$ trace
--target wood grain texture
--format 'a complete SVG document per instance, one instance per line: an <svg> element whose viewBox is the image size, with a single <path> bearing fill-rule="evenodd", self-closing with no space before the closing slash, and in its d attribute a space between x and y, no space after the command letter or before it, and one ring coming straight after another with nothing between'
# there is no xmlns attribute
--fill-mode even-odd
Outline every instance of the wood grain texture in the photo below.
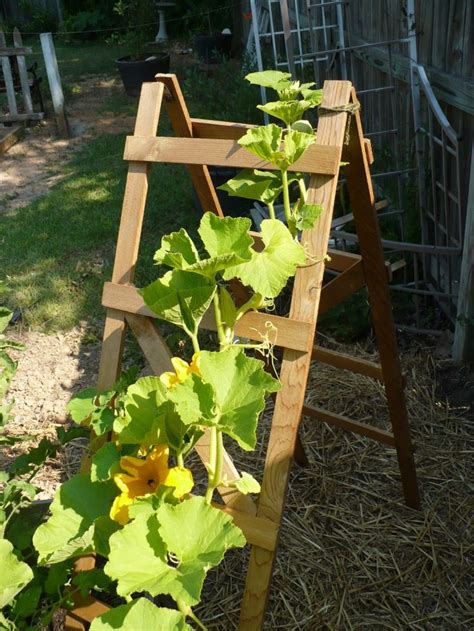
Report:
<svg viewBox="0 0 474 631"><path fill-rule="evenodd" d="M157 138L142 138L135 136L129 136L126 140L124 159L136 161L202 165L203 159L207 165L241 168L248 168L278 170L275 165L265 161L242 147L235 140L214 139L161 137ZM333 175L337 173L339 168L337 148L312 145L299 160L292 165L288 170L309 173L318 173L326 175Z"/></svg>
<svg viewBox="0 0 474 631"><path fill-rule="evenodd" d="M383 374L380 364L351 356L343 353L318 346L314 346L312 353L312 359L331 366L367 376L383 382Z"/></svg>
<svg viewBox="0 0 474 631"><path fill-rule="evenodd" d="M129 165L121 216L112 279L116 283L129 283L133 280L141 235L144 211L148 187L149 165L144 163L133 163ZM107 312L99 371L98 384L99 391L110 388L120 374L123 342L123 338L125 331L125 316L117 309ZM156 134L164 90L164 85L156 83L145 83L142 87L134 132L142 136L152 136Z"/></svg>
<svg viewBox="0 0 474 631"><path fill-rule="evenodd" d="M33 106L29 83L26 63L24 55L17 53L16 60L17 60L18 72L20 79L21 88L25 111L28 115L33 113ZM15 47L21 49L23 48L22 38L19 30L15 27L13 30L13 39Z"/></svg>
<svg viewBox="0 0 474 631"><path fill-rule="evenodd" d="M6 49L5 34L0 29L0 48L5 49L1 57L1 61L3 76L5 83L5 88L7 96L8 108L11 116L18 114L16 99L13 80L10 59L4 54L10 49ZM14 51L8 54L15 54Z"/></svg>
<svg viewBox="0 0 474 631"><path fill-rule="evenodd" d="M191 119L192 128L194 137L201 138L237 140L243 136L248 130L256 127L256 125L250 125L242 123L238 123L223 121L216 121L204 119L192 118Z"/></svg>
<svg viewBox="0 0 474 631"><path fill-rule="evenodd" d="M358 261L324 286L322 290L319 309L319 315L322 315L351 296L365 285L365 280L362 262Z"/></svg>
<svg viewBox="0 0 474 631"><path fill-rule="evenodd" d="M395 440L404 494L407 505L413 508L419 508L420 504L414 460L404 393L404 382L401 370L389 289L379 227L374 206L374 196L367 157L363 147L363 135L359 111L351 119L349 146L345 146L344 157L349 163L345 168L345 172L364 269L370 303L373 325L377 339L390 417ZM351 99L356 100L355 91Z"/></svg>
<svg viewBox="0 0 474 631"><path fill-rule="evenodd" d="M278 525L270 520L252 515L236 510L228 505L224 506L214 503L213 506L232 516L236 525L241 528L247 541L249 544L258 546L266 550L271 552L276 549L278 534Z"/></svg>
<svg viewBox="0 0 474 631"><path fill-rule="evenodd" d="M310 351L312 342L312 331L310 323L300 321L271 314L251 311L245 314L237 324L235 330L236 335L260 342L268 335L269 339L275 346L289 348L302 351ZM111 283L105 283L102 298L102 305L115 310L119 309L127 313L156 318L156 314L145 305L142 297L134 286ZM215 331L216 327L212 307L205 315L201 323L201 328Z"/></svg>
<svg viewBox="0 0 474 631"><path fill-rule="evenodd" d="M357 421L344 416L318 407L304 405L302 414L308 416L344 430L368 437L386 445L395 446L395 439L393 433L379 429L368 424Z"/></svg>
<svg viewBox="0 0 474 631"><path fill-rule="evenodd" d="M157 80L167 87L167 95L165 103L166 109L172 125L173 130L176 136L180 138L193 138L193 130L190 116L179 84L176 75L170 74L159 74L155 76ZM223 216L223 212L210 176L208 168L202 164L188 165L188 171L190 175L197 195L204 211L208 211L213 212L219 216Z"/></svg>
<svg viewBox="0 0 474 631"><path fill-rule="evenodd" d="M311 357L308 353L285 350L280 375L282 387L277 396L266 458L264 476L257 515L273 520L276 524L280 523L286 496L289 475L304 398ZM239 628L243 631L254 631L262 628L275 555L254 545L252 549L243 602ZM316 260L322 260L326 254L337 184L337 177L317 175L311 178L308 190L308 202L322 204L324 210L314 229L303 234L303 242ZM315 329L321 291L324 266L322 262L310 267L299 269L296 274L290 313L290 317L310 323ZM317 133L317 145L334 146L339 147L339 162L346 125L347 115L344 111L320 117ZM351 83L342 81L338 82L328 81L324 84L323 106L332 107L350 103Z"/></svg>

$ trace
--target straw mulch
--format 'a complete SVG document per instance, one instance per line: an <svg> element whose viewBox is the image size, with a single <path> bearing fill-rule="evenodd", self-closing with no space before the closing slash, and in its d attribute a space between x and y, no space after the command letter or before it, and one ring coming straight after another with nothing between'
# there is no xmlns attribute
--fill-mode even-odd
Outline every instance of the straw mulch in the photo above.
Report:
<svg viewBox="0 0 474 631"><path fill-rule="evenodd" d="M404 368L407 378L406 392L422 500L422 511L406 508L403 500L395 450L307 418L302 422L302 436L311 465L303 469L294 464L265 625L265 629L318 630L382 629L453 630L474 628L473 583L473 525L474 507L473 488L474 419L467 404L450 403L436 385L436 366L427 349L419 347L405 355ZM307 400L332 410L389 429L383 386L368 378L316 364L311 372ZM208 602L197 612L211 629L236 629L249 551L229 553L220 569L209 577L205 589ZM263 447L257 458L235 453L238 468L252 472L260 478L264 452ZM262 424L262 443L268 435L270 413ZM376 357L359 348L357 354L368 359ZM456 376L456 367L447 366L450 377ZM443 368L442 384L448 381Z"/></svg>

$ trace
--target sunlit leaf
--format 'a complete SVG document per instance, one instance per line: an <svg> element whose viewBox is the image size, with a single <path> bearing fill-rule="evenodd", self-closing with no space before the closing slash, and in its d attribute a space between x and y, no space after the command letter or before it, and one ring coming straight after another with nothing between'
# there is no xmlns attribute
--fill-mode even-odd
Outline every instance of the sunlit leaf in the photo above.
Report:
<svg viewBox="0 0 474 631"><path fill-rule="evenodd" d="M15 597L33 578L33 572L27 564L18 560L13 551L13 546L7 539L0 539L0 609L10 603Z"/></svg>
<svg viewBox="0 0 474 631"><path fill-rule="evenodd" d="M282 134L282 129L273 123L268 125L249 129L238 141L239 144L265 161L276 163L283 155L280 149Z"/></svg>
<svg viewBox="0 0 474 631"><path fill-rule="evenodd" d="M51 517L37 529L33 537L33 543L39 555L39 563L54 563L89 552L93 550L93 541L94 521L101 516L108 515L114 497L118 492L113 482L99 483L92 483L88 475L81 474L75 476L61 485L56 494L51 507Z"/></svg>
<svg viewBox="0 0 474 631"><path fill-rule="evenodd" d="M162 503L154 515L140 514L131 522L111 537L109 560L104 569L107 574L118 583L117 593L123 597L135 592L148 591L152 596L167 594L191 606L199 602L203 582L207 571L221 561L227 549L245 545L245 540L240 530L234 525L231 517L205 503L203 497L193 497L176 505ZM169 564L170 556L174 561Z"/></svg>
<svg viewBox="0 0 474 631"><path fill-rule="evenodd" d="M311 101L301 100L291 100L287 101L279 101L271 102L261 105L257 105L258 109L263 111L270 115L282 120L286 125L290 125L296 121L300 120L305 112L309 109L316 106Z"/></svg>
<svg viewBox="0 0 474 631"><path fill-rule="evenodd" d="M245 75L245 79L251 84L273 89L277 91L282 89L291 85L291 73L283 72L276 70L267 70L265 71L256 72Z"/></svg>
<svg viewBox="0 0 474 631"><path fill-rule="evenodd" d="M166 265L172 268L179 269L185 269L200 259L194 243L185 229L182 228L178 231L167 235L162 238L160 249L155 252L154 259L156 263Z"/></svg>
<svg viewBox="0 0 474 631"><path fill-rule="evenodd" d="M289 278L293 276L298 266L304 264L306 257L303 247L294 240L287 227L281 222L277 220L263 220L261 224L261 236L265 247L262 251L254 253L250 262L229 269L224 273L224 278L229 279L233 277L239 278L244 284L249 286L256 292L267 298L275 298L285 286Z"/></svg>
<svg viewBox="0 0 474 631"><path fill-rule="evenodd" d="M195 335L202 317L208 308L217 286L214 281L202 275L190 271L172 270L140 291L148 307L162 319L177 325L184 329L191 335Z"/></svg>
<svg viewBox="0 0 474 631"><path fill-rule="evenodd" d="M91 480L94 482L100 482L110 479L119 469L120 453L115 444L111 442L107 442L92 456L91 473Z"/></svg>
<svg viewBox="0 0 474 631"><path fill-rule="evenodd" d="M95 618L92 622L90 627L90 631L115 631L119 629L123 631L192 631L192 627L186 623L184 615L180 611L159 607L143 597L126 604L115 608Z"/></svg>
<svg viewBox="0 0 474 631"><path fill-rule="evenodd" d="M266 204L273 203L280 194L282 190L282 179L280 173L272 171L262 171L254 169L245 169L224 184L217 188L226 192L231 196L234 196L261 201Z"/></svg>
<svg viewBox="0 0 474 631"><path fill-rule="evenodd" d="M250 474L243 472L240 478L232 482L234 486L244 495L252 493L255 494L260 493L261 488L259 482Z"/></svg>
<svg viewBox="0 0 474 631"><path fill-rule="evenodd" d="M215 402L213 389L211 385L204 382L197 374L191 374L184 382L179 383L170 390L168 394L169 398L175 405L176 410L180 417L183 425L197 424L204 425L213 424Z"/></svg>
<svg viewBox="0 0 474 631"><path fill-rule="evenodd" d="M256 429L259 415L265 405L265 397L267 393L278 391L280 383L264 370L262 361L247 356L242 348L232 347L220 352L214 352L202 351L200 365L203 379L214 387L218 416L218 422L219 428L236 440L242 448L248 451L254 449L256 442Z"/></svg>

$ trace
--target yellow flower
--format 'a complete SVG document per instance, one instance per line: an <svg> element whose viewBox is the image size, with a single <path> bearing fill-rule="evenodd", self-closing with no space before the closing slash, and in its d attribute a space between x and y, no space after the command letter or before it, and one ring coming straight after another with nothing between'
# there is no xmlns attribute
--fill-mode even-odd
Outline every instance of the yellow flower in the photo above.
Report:
<svg viewBox="0 0 474 631"><path fill-rule="evenodd" d="M199 365L200 353L196 352L193 356L190 364L180 358L174 356L171 360L175 372L166 372L161 375L160 379L167 388L171 388L180 383L184 382L188 377L192 373L199 375L201 374Z"/></svg>
<svg viewBox="0 0 474 631"><path fill-rule="evenodd" d="M132 504L134 499L152 494L161 486L175 487L172 494L179 499L191 491L194 484L191 471L185 468L179 467L168 468L169 449L167 445L156 445L145 460L130 456L121 457L120 466L127 473L119 473L114 476L114 481L121 491L120 495L116 497L110 511L110 518L123 525L129 521L128 507Z"/></svg>

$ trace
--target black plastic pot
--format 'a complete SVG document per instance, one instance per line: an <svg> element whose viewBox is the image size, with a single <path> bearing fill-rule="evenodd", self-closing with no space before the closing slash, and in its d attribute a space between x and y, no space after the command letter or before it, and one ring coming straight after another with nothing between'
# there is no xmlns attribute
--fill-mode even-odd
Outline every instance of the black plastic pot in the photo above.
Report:
<svg viewBox="0 0 474 631"><path fill-rule="evenodd" d="M197 35L194 41L196 53L199 59L205 63L212 64L220 62L223 57L229 57L231 52L232 34L215 33L210 35Z"/></svg>
<svg viewBox="0 0 474 631"><path fill-rule="evenodd" d="M134 59L130 56L123 57L116 60L116 64L122 79L126 94L133 97L139 96L142 83L154 81L155 75L159 73L168 73L170 68L170 55L167 53L145 53L140 60Z"/></svg>

